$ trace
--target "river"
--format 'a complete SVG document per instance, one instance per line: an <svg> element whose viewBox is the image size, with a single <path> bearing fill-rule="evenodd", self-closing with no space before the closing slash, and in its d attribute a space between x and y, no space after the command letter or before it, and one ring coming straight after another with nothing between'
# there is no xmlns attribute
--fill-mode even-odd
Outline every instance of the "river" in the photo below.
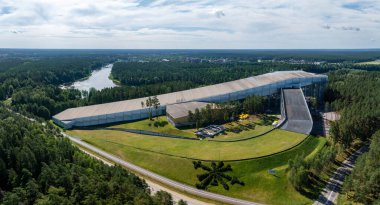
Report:
<svg viewBox="0 0 380 205"><path fill-rule="evenodd" d="M102 67L101 69L93 71L89 77L84 80L77 81L67 87L69 87L74 88L83 91L88 91L91 89L89 88L94 88L97 90L101 90L105 88L108 88L117 86L113 81L109 79L110 74L113 66L113 64L109 64L107 65ZM64 88L68 86L62 86Z"/></svg>

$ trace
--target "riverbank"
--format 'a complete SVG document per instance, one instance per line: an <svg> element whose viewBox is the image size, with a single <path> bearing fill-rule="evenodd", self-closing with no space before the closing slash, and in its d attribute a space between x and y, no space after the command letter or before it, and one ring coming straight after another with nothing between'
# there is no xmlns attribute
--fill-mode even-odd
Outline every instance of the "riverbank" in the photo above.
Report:
<svg viewBox="0 0 380 205"><path fill-rule="evenodd" d="M99 69L92 71L92 73L88 76L72 83L69 85L61 85L60 88L63 89L73 88L82 91L88 91L92 88L94 88L97 90L101 90L105 88L109 88L119 86L118 83L114 82L114 80L110 78L111 73L113 65L114 64L107 64Z"/></svg>

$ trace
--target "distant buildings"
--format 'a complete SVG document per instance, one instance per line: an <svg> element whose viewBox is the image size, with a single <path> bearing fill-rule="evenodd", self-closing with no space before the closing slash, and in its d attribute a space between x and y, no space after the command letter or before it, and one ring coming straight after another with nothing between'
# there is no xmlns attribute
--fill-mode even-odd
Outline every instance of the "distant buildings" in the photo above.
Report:
<svg viewBox="0 0 380 205"><path fill-rule="evenodd" d="M185 60L185 62L194 63L202 63L206 62L211 63L216 63L221 64L230 62L229 60L225 58L213 59L204 59L193 57L187 57Z"/></svg>

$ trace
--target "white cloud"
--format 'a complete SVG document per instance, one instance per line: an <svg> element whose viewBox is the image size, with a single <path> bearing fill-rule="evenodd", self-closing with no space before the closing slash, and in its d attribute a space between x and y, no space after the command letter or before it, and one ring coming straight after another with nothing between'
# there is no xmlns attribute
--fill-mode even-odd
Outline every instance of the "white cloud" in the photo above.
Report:
<svg viewBox="0 0 380 205"><path fill-rule="evenodd" d="M350 31L360 31L360 28L358 27L347 26L343 26L339 29Z"/></svg>
<svg viewBox="0 0 380 205"><path fill-rule="evenodd" d="M18 47L79 48L254 48L367 48L380 47L379 35L380 31L380 1L374 0L367 0L363 2L354 2L350 0L320 0L316 2L297 0L183 0L174 1L170 0L68 0L3 0L0 6L0 47Z"/></svg>
<svg viewBox="0 0 380 205"><path fill-rule="evenodd" d="M223 11L219 10L215 11L214 13L217 18L221 18L225 16L225 13Z"/></svg>

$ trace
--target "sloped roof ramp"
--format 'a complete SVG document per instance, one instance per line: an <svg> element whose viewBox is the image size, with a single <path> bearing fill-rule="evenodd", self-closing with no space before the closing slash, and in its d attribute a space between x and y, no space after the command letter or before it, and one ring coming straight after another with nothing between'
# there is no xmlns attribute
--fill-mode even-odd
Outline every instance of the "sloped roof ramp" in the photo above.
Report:
<svg viewBox="0 0 380 205"><path fill-rule="evenodd" d="M287 117L287 120L281 128L282 129L294 132L305 134L310 134L313 125L313 121L307 104L301 89L283 89L284 101L285 105L285 109Z"/></svg>

